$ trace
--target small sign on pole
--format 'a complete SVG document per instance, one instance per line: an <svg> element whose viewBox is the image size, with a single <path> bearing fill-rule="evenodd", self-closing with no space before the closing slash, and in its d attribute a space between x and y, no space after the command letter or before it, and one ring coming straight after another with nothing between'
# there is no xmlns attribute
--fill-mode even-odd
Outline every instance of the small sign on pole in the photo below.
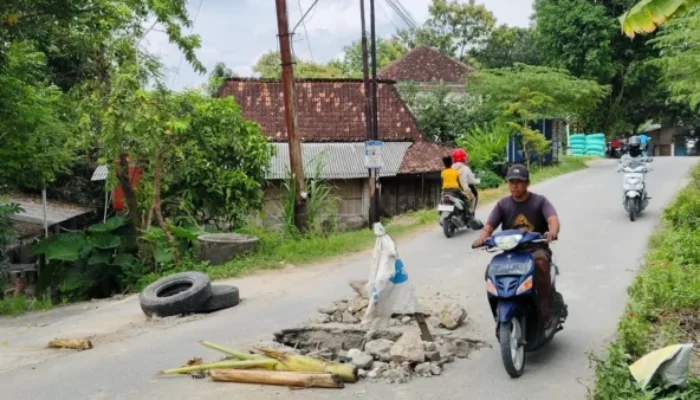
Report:
<svg viewBox="0 0 700 400"><path fill-rule="evenodd" d="M366 141L365 144L365 167L368 169L379 169L383 168L383 160L382 153L383 141Z"/></svg>

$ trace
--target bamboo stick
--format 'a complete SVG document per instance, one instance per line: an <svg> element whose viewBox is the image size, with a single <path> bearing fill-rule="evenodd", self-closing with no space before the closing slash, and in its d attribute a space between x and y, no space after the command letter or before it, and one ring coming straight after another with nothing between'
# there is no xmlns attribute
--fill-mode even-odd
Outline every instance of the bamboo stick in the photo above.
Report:
<svg viewBox="0 0 700 400"><path fill-rule="evenodd" d="M310 374L290 372L272 371L256 371L222 370L215 370L210 373L211 379L217 382L233 382L272 385L295 387L310 388L314 387L319 388L343 388L344 384L342 378L337 375L329 374Z"/></svg>
<svg viewBox="0 0 700 400"><path fill-rule="evenodd" d="M275 360L248 360L244 361L227 361L204 364L190 366L160 371L158 375L184 374L197 371L220 369L241 369L260 368L273 369L278 362Z"/></svg>
<svg viewBox="0 0 700 400"><path fill-rule="evenodd" d="M257 349L267 356L278 361L288 369L295 372L305 372L328 373L340 376L346 382L352 383L357 382L357 368L352 365L325 361L307 356L283 353L272 349ZM281 369L275 366L275 369L279 370Z"/></svg>
<svg viewBox="0 0 700 400"><path fill-rule="evenodd" d="M82 339L58 339L49 341L48 348L65 348L79 350L88 350L93 348L91 341Z"/></svg>

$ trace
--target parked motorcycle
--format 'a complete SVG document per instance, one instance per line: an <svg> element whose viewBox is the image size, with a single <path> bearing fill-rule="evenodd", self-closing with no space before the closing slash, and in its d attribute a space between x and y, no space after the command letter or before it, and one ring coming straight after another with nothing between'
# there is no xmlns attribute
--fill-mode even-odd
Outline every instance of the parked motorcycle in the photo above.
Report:
<svg viewBox="0 0 700 400"><path fill-rule="evenodd" d="M488 302L496 322L496 335L499 341L502 361L507 372L513 379L523 375L527 352L535 351L550 342L556 333L561 330L568 315L568 309L561 294L556 291L556 277L559 273L558 268L554 263L550 263L551 285L550 316L551 324L547 329L541 313L534 283L535 263L531 253L523 250L527 246L546 242L541 234L517 230L507 230L495 234L486 240L483 247L490 251L502 251L494 256L486 272Z"/></svg>
<svg viewBox="0 0 700 400"><path fill-rule="evenodd" d="M480 220L476 219L469 209L467 202L459 196L453 193L447 192L443 192L440 205L437 207L440 214L440 224L442 225L444 234L448 238L452 238L457 231L468 229L478 230L482 229L484 225ZM470 189L475 197L478 206L478 192L474 186L470 184Z"/></svg>
<svg viewBox="0 0 700 400"><path fill-rule="evenodd" d="M626 166L620 166L617 172L623 172L623 205L625 209L629 214L630 221L634 222L637 215L643 211L648 205L650 198L647 193L645 181L646 174L652 170L647 164L653 160L648 158L647 160L634 162Z"/></svg>

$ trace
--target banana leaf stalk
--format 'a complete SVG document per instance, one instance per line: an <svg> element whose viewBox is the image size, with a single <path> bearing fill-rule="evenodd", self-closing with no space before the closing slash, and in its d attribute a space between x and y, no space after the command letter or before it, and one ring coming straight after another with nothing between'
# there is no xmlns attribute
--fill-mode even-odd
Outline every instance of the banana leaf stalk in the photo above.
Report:
<svg viewBox="0 0 700 400"><path fill-rule="evenodd" d="M204 364L194 365L161 371L160 370L159 375L165 375L186 374L192 372L219 369L251 369L255 368L272 369L278 364L278 361L271 359L265 360L257 360L235 361L226 361Z"/></svg>
<svg viewBox="0 0 700 400"><path fill-rule="evenodd" d="M285 366L287 370L297 372L329 373L341 377L344 382L353 383L358 381L357 368L352 365L325 361L307 356L291 354L287 354L276 350L268 349L257 349L262 353L268 357L278 361ZM276 365L275 369L280 370Z"/></svg>
<svg viewBox="0 0 700 400"><path fill-rule="evenodd" d="M264 360L269 358L264 356L256 354L248 354L237 350L224 347L211 342L201 341L200 344L211 349L215 350L228 355L234 358L242 360Z"/></svg>
<svg viewBox="0 0 700 400"><path fill-rule="evenodd" d="M210 373L211 379L216 382L234 382L273 385L308 388L314 387L321 388L343 388L344 384L342 378L336 375L328 374L314 374L290 372L270 371L260 371L256 370L250 371L232 370L215 370Z"/></svg>

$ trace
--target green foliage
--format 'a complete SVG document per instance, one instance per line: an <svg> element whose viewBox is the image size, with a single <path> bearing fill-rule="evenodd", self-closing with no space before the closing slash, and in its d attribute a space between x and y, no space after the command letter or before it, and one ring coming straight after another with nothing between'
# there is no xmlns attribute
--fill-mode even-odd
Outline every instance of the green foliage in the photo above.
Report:
<svg viewBox="0 0 700 400"><path fill-rule="evenodd" d="M0 316L16 316L22 314L27 311L31 311L46 310L52 307L51 301L38 299L28 299L24 296L20 295L20 296L6 298L0 300Z"/></svg>
<svg viewBox="0 0 700 400"><path fill-rule="evenodd" d="M7 246L13 242L16 238L11 217L14 215L24 211L18 204L12 203L8 204L0 204L0 270L6 262L5 255L5 250Z"/></svg>
<svg viewBox="0 0 700 400"><path fill-rule="evenodd" d="M700 1L696 0L641 0L637 4L622 15L619 19L623 30L627 36L633 37L637 34L647 34L655 31L657 27L663 25L668 20L677 16L681 16L686 12L690 10L695 10L695 6L699 5Z"/></svg>
<svg viewBox="0 0 700 400"><path fill-rule="evenodd" d="M504 183L504 179L499 175L491 170L475 170L480 180L479 189L491 189L500 187Z"/></svg>
<svg viewBox="0 0 700 400"><path fill-rule="evenodd" d="M303 61L295 58L294 74L296 78L300 79L309 78L338 78L346 76L344 70L336 63L332 63L325 65L312 62ZM281 79L281 57L279 52L275 51L271 51L260 56L253 69L261 78L268 79Z"/></svg>
<svg viewBox="0 0 700 400"><path fill-rule="evenodd" d="M686 13L670 22L665 28L660 31L658 37L652 41L660 53L660 58L654 63L660 67L663 74L664 81L669 85L673 101L688 104L693 110L697 110L700 105L700 85L697 80L700 76L700 9L695 8L690 12Z"/></svg>
<svg viewBox="0 0 700 400"><path fill-rule="evenodd" d="M650 399L694 399L700 397L700 378L691 376L689 388L680 391L657 387L646 390L639 389L630 376L628 364L650 351L669 345L693 340L692 324L697 322L697 311L700 307L700 250L700 234L696 229L697 199L700 195L700 166L696 166L691 174L691 183L679 195L664 213L667 224L651 241L646 265L629 290L630 297L626 313L620 322L618 338L608 349L606 359L596 359L596 382L595 399L623 399L627 400ZM682 326L678 323L685 313L690 320Z"/></svg>
<svg viewBox="0 0 700 400"><path fill-rule="evenodd" d="M64 233L44 239L32 248L32 255L44 255L47 265L40 278L41 289L58 285L60 295L75 300L91 297L107 297L115 291L125 291L121 279L123 270L134 267L138 262L132 255L135 251L135 234L121 217L113 217L103 224L91 226L86 232L72 233Z"/></svg>
<svg viewBox="0 0 700 400"><path fill-rule="evenodd" d="M518 63L530 65L540 65L542 61L539 51L536 46L535 41L535 31L531 28L512 27L505 25L501 25L492 31L484 47L472 53L476 65L479 69L484 68L490 69L511 67Z"/></svg>
<svg viewBox="0 0 700 400"><path fill-rule="evenodd" d="M363 78L362 47L361 41L356 41L344 48L344 54L342 60L331 61L328 67L334 67L341 71L344 76L355 78ZM392 38L388 39L376 37L377 69L380 70L401 57L408 50L400 44L397 40ZM368 65L371 65L371 56L369 40L368 41Z"/></svg>
<svg viewBox="0 0 700 400"><path fill-rule="evenodd" d="M519 64L511 68L487 70L468 75L467 80L467 89L470 94L482 99L481 109L491 110L494 119L511 105L523 102L523 97L528 97L532 111L528 119L546 117L578 117L591 110L607 95L607 89L590 80L574 78L565 71L544 67Z"/></svg>
<svg viewBox="0 0 700 400"><path fill-rule="evenodd" d="M203 92L211 97L217 97L219 90L223 84L226 79L233 78L237 76L231 69L226 67L226 64L222 62L218 62L210 73L207 83L203 86Z"/></svg>
<svg viewBox="0 0 700 400"><path fill-rule="evenodd" d="M504 161L508 139L513 130L504 120L500 119L487 124L480 125L476 124L471 127L468 133L457 140L457 144L461 147L468 149L470 165L476 170L481 171L490 171L494 162ZM492 187L490 186L485 186L485 181L482 172L481 177L481 187ZM503 182L501 178L499 185Z"/></svg>
<svg viewBox="0 0 700 400"><path fill-rule="evenodd" d="M413 83L400 85L401 94L416 119L417 123L423 134L437 141L448 143L454 142L459 137L464 135L473 118L470 112L472 108L469 97L452 94L446 87L438 87L429 91L419 91Z"/></svg>
<svg viewBox="0 0 700 400"><path fill-rule="evenodd" d="M432 0L429 9L429 16L424 25L413 30L407 30L397 33L396 38L402 46L409 49L421 45L433 47L445 54L464 61L468 58L470 51L478 51L484 46L496 22L494 15L482 4L477 5L474 0L465 3L454 0Z"/></svg>

